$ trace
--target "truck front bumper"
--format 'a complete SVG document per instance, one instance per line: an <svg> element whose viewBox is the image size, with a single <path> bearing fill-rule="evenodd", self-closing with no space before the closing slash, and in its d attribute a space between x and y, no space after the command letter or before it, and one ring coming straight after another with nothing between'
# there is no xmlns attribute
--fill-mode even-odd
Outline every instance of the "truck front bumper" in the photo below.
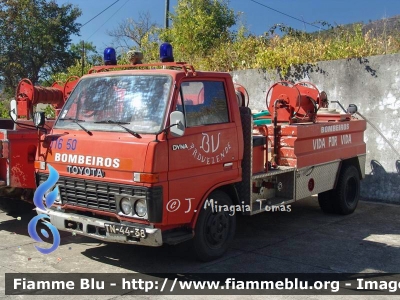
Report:
<svg viewBox="0 0 400 300"><path fill-rule="evenodd" d="M96 218L84 216L76 214L68 213L51 209L42 210L36 207L37 214L45 214L49 216L51 224L61 231L74 232L77 234L86 236L110 242L144 245L149 246L161 246L163 243L161 230L140 224L131 225L127 223L124 224L112 222ZM112 225L116 227L123 225L126 226L134 226L139 229L144 229L146 233L146 237L142 237L128 236L124 234L116 233L110 233L106 231L105 224Z"/></svg>

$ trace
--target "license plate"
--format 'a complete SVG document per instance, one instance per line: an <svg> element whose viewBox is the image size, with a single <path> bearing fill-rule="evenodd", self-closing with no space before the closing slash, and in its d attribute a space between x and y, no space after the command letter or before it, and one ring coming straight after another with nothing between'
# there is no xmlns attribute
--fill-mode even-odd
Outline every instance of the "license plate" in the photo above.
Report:
<svg viewBox="0 0 400 300"><path fill-rule="evenodd" d="M114 234L118 234L135 237L140 238L146 238L147 236L145 229L130 226L122 225L108 224L104 224L105 226L106 232Z"/></svg>

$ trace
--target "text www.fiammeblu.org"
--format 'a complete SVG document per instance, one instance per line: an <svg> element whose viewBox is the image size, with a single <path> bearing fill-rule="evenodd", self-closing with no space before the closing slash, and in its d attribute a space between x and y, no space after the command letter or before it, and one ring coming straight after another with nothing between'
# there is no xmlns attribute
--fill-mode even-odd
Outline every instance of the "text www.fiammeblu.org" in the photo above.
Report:
<svg viewBox="0 0 400 300"><path fill-rule="evenodd" d="M250 280L246 281L240 280L235 280L235 278L228 278L223 281L209 280L211 281L182 280L174 279L171 285L167 287L168 278L164 278L160 287L158 281L148 281L140 279L122 280L122 289L145 290L145 292L152 290L158 290L162 292L166 291L173 292L177 290L261 290L317 290L335 293L339 292L340 288L340 281L314 281L310 282L305 280L299 280L298 278L290 279L286 278L279 281L264 281ZM400 290L400 281L368 280L358 278L355 283L347 282L342 283L343 288L350 288L358 290L383 291L394 293Z"/></svg>

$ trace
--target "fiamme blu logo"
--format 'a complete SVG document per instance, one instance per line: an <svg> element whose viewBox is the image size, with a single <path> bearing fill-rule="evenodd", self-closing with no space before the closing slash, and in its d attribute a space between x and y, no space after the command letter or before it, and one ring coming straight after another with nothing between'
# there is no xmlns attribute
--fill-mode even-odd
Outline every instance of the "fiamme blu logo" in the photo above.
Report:
<svg viewBox="0 0 400 300"><path fill-rule="evenodd" d="M49 171L49 176L47 180L38 186L34 194L34 198L33 200L36 207L42 210L46 210L46 208L50 208L54 203L59 193L59 189L58 186L55 186L59 178L58 172L50 165L48 165ZM42 229L40 231L45 238L49 238L49 231L50 231L53 237L53 242L51 248L43 248L36 245L35 246L36 249L43 254L48 254L54 251L59 247L60 243L60 235L58 230L55 226L50 223L50 217L46 214L39 214L30 221L28 225L28 232L31 238L38 242L42 243L44 242L38 234L37 229L40 220L48 228L48 230Z"/></svg>

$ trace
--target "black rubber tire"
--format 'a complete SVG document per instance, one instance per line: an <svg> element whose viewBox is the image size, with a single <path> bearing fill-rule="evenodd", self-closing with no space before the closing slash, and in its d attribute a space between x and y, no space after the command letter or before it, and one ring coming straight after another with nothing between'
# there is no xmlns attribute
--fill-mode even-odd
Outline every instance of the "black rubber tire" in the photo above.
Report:
<svg viewBox="0 0 400 300"><path fill-rule="evenodd" d="M234 237L236 226L236 216L234 212L233 214L229 211L213 211L211 206L207 206L205 209L203 205L200 210L200 214L195 229L195 234L192 243L194 252L199 260L204 261L204 262L214 260L222 256L227 250ZM220 207L226 205L231 208L232 202L229 196L225 193L221 191L215 191L207 198L214 201L214 207Z"/></svg>
<svg viewBox="0 0 400 300"><path fill-rule="evenodd" d="M358 204L360 192L360 179L358 171L356 167L352 165L348 165L342 172L335 190L335 195L337 199L336 206L337 213L344 215L352 214L356 208Z"/></svg>
<svg viewBox="0 0 400 300"><path fill-rule="evenodd" d="M358 204L360 191L360 179L358 171L356 167L352 165L344 167L341 172L338 181L337 185L335 189L318 194L318 198L319 204L323 212L328 213L335 213L339 214L346 215L353 213L356 208Z"/></svg>

